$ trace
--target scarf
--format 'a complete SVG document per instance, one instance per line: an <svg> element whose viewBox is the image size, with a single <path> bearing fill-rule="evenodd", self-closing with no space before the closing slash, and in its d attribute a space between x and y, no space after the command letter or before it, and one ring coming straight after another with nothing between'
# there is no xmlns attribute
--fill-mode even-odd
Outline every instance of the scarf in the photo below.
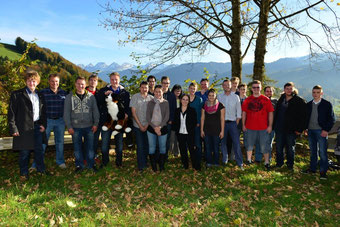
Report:
<svg viewBox="0 0 340 227"><path fill-rule="evenodd" d="M161 111L160 104L163 100L164 99L158 99L154 98L155 105L153 111L152 116L151 123L156 126L160 126L162 122L162 115Z"/></svg>
<svg viewBox="0 0 340 227"><path fill-rule="evenodd" d="M204 109L208 114L212 114L216 112L218 109L219 103L217 99L216 99L214 103L212 104L210 104L210 102L208 100L205 102Z"/></svg>

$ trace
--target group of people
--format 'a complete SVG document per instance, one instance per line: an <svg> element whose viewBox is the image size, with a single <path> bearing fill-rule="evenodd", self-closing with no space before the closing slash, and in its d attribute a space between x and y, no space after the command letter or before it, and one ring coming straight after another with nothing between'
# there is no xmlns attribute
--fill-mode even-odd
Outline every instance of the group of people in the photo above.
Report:
<svg viewBox="0 0 340 227"><path fill-rule="evenodd" d="M222 81L223 92L219 94L213 89L209 89L209 79L203 78L200 82L200 91L196 83L190 83L187 93L183 92L181 86L177 85L170 91L170 77L163 76L158 86L154 76L149 76L146 81L140 82L140 92L130 97L130 93L120 83L120 75L116 72L110 74L110 83L97 91L98 75L90 75L87 88L85 77L77 77L75 83L75 91L68 93L59 87L60 78L58 74L50 74L49 79L49 87L38 92L36 89L40 81L40 75L35 71L28 71L25 76L26 87L11 93L8 115L9 130L13 138L13 149L20 151L19 159L20 175L25 179L29 179L29 166L30 152L34 151L34 162L32 167L42 174L49 174L44 163L44 154L51 131L54 133L56 152L56 164L61 168L66 168L64 157L64 133L66 127L73 140L76 172L80 172L85 168L97 171L95 160L100 136L102 158L100 168L109 164L109 152L112 130L102 130L103 123L107 121L109 114L105 99L113 93L118 95L124 107L124 118L133 118L133 130L137 147L137 166L141 172L150 164L153 171L164 171L164 164L168 160L169 150L179 149L182 164L185 169L189 169L189 159L194 169L199 170L204 159L207 167L219 165L220 147L222 152L222 165L233 159L242 171L244 164L253 165L252 153L255 146L255 162L261 162L264 156L264 166L269 171L273 141L276 137L276 168L283 167L285 153L288 168L293 170L296 138L307 129L311 153L310 167L302 173L316 173L318 154L320 158L320 178L325 180L328 167L327 146L327 136L335 121L331 103L322 98L323 92L321 85L314 86L312 90L313 100L307 103L298 94L293 82L285 83L283 92L278 100L273 98L274 88L270 86L264 87L264 95L261 94L262 86L261 81L252 81L251 86L251 95L247 97L247 84L239 84L239 78L235 77ZM115 163L117 167L122 166L123 154L123 132L114 135L116 158ZM244 163L241 148L240 137L242 133L247 158Z"/></svg>

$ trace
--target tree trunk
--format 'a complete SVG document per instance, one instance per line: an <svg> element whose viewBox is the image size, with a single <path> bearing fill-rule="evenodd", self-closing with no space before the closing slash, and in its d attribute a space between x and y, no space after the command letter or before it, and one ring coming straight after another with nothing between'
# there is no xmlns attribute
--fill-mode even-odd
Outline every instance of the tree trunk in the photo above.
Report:
<svg viewBox="0 0 340 227"><path fill-rule="evenodd" d="M231 67L232 77L239 77L241 82L242 78L242 66L241 45L241 41L242 29L240 15L241 12L240 7L240 1L238 0L232 0L232 23L231 44L230 56L231 60Z"/></svg>
<svg viewBox="0 0 340 227"><path fill-rule="evenodd" d="M256 41L255 56L253 72L253 79L263 81L264 74L265 70L264 58L265 58L266 51L266 47L268 31L268 17L270 9L270 4L271 0L263 0L258 2L260 2L260 10L259 27L258 36Z"/></svg>

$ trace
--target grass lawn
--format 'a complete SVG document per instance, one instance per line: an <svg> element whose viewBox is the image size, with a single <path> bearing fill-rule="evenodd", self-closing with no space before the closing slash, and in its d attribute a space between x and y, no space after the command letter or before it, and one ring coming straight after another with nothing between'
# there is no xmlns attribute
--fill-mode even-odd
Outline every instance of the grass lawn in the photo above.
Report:
<svg viewBox="0 0 340 227"><path fill-rule="evenodd" d="M340 171L332 171L328 172L329 180L320 182L318 175L303 175L298 172L306 167L309 159L307 154L297 155L295 171L292 172L285 168L267 172L262 165L246 166L243 172L231 163L226 166L207 169L203 168L202 172L196 172L191 169L187 170L182 169L179 159L171 157L165 171L161 173L154 173L149 169L140 174L136 169L136 156L134 151L125 151L124 157L123 168L117 169L110 161L110 166L95 174L87 170L80 174L74 174L74 162L72 151L66 152L68 170L59 170L55 165L53 151L47 153L46 158L48 169L53 172L53 176L42 176L32 173L29 181L21 182L18 175L18 154L10 151L0 153L0 225L7 226L37 225L111 226L115 225L134 226L228 226L232 225L253 226L340 226Z"/></svg>
<svg viewBox="0 0 340 227"><path fill-rule="evenodd" d="M16 46L8 44L0 43L0 56L4 57L6 56L11 60L16 60L20 59L21 55L21 54L17 52L16 47Z"/></svg>

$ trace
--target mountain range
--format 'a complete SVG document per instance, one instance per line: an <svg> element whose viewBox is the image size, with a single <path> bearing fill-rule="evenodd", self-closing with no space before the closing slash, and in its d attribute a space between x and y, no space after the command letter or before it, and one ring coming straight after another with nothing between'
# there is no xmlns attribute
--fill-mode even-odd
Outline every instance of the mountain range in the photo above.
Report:
<svg viewBox="0 0 340 227"><path fill-rule="evenodd" d="M321 59L311 61L307 55L303 57L291 58L283 58L270 63L266 63L266 74L269 78L277 81L275 86L281 89L286 82L293 81L302 94L307 98L311 97L310 93L311 89L314 85L319 84L323 87L326 95L331 98L340 99L340 94L339 90L340 86L340 64L333 64L333 62L327 58L319 58ZM217 78L231 77L231 63L205 62L198 62L196 63L191 63L166 65L162 65L152 70L150 74L154 75L158 80L164 75L169 76L172 84L184 84L184 81L189 78L199 82L202 77L204 77L204 68L213 76L216 75ZM136 74L137 70L137 66L127 63L120 65L114 62L109 65L101 62L94 65L90 64L86 66L78 65L87 71L92 72L99 70L99 75L104 81L109 82L108 76L112 71L117 71L122 75L129 77ZM253 63L243 63L243 82L250 82L250 78L245 75L251 75L253 71ZM149 65L143 65L142 69L146 68Z"/></svg>

